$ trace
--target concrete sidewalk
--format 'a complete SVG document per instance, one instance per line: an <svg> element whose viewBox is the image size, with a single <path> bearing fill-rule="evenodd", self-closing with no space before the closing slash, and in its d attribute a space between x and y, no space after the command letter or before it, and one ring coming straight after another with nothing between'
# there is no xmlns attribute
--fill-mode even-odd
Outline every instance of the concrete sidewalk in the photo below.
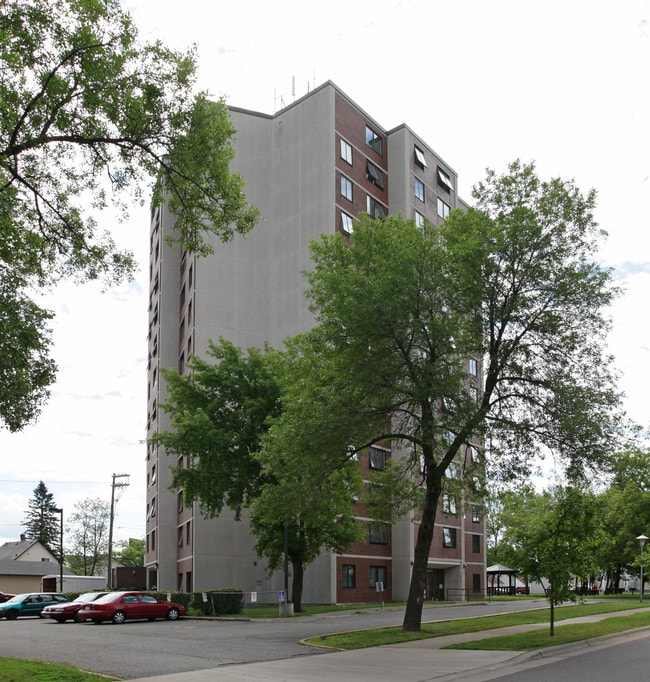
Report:
<svg viewBox="0 0 650 682"><path fill-rule="evenodd" d="M611 646L627 638L650 636L650 628L642 628L613 635L532 652L448 650L441 648L450 644L539 629L541 624L529 624L494 630L427 639L380 647L350 651L340 651L281 660L223 666L215 668L139 679L134 682L299 682L329 680L340 682L357 682L362 679L380 682L426 682L430 680L488 680L508 672L506 668L515 664L520 671L528 665L536 667L553 658L570 656L584 651L585 647ZM574 622L596 621L612 616L622 615L629 612L618 612L561 621L559 625Z"/></svg>

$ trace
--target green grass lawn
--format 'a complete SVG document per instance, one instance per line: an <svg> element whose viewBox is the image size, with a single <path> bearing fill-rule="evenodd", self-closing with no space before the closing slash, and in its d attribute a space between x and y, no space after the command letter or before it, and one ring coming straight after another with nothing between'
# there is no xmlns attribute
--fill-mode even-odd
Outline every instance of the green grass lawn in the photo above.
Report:
<svg viewBox="0 0 650 682"><path fill-rule="evenodd" d="M550 637L548 628L538 629L525 633L512 634L506 637L495 637L443 647L450 649L490 650L525 651L574 642L642 627L650 626L650 611L615 617L610 617L597 622L560 625L555 627L555 636Z"/></svg>
<svg viewBox="0 0 650 682"><path fill-rule="evenodd" d="M453 647L458 648L489 648L505 650L533 649L579 640L643 626L650 623L650 612L634 614L635 618L628 616L608 619L600 623L577 624L567 625L562 637L572 637L572 639L560 640L558 623L569 618L617 612L647 606L641 603L622 600L590 603L559 607L555 609L556 635L550 638L548 626L529 633L480 640ZM550 610L546 607L529 611L498 615L424 623L419 633L405 632L399 627L394 627L357 631L310 638L305 643L347 650L379 646L464 633L478 632L523 624L549 624ZM515 637L520 639L516 648L508 643ZM529 640L531 645L523 645ZM494 640L501 640L491 645Z"/></svg>
<svg viewBox="0 0 650 682"><path fill-rule="evenodd" d="M4 682L97 682L101 679L105 682L114 678L79 670L71 666L33 661L0 657L0 679Z"/></svg>

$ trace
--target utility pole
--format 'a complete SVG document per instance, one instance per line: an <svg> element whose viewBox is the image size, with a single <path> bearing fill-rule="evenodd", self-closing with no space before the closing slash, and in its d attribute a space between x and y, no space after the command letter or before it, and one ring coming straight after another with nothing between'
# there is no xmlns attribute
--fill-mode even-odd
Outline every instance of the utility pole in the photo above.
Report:
<svg viewBox="0 0 650 682"><path fill-rule="evenodd" d="M109 529L108 552L107 577L107 587L109 590L113 588L112 573L113 538L113 532L114 512L115 504L123 492L123 489L129 485L129 474L112 474L112 485ZM120 489L116 501L116 489ZM119 481L116 479L128 479L125 481Z"/></svg>
<svg viewBox="0 0 650 682"><path fill-rule="evenodd" d="M63 508L58 508L53 506L49 508L52 512L60 514L60 527L59 550L60 555L59 558L59 592L63 593L63 564L64 560L63 539Z"/></svg>

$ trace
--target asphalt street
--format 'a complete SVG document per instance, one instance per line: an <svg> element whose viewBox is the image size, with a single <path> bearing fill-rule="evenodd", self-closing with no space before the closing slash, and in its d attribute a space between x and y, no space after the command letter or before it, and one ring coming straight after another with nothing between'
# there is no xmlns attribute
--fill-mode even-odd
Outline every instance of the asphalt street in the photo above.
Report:
<svg viewBox="0 0 650 682"><path fill-rule="evenodd" d="M4 656L64 663L88 670L125 679L180 673L248 663L284 660L310 656L328 656L327 650L299 644L301 639L320 634L402 624L403 609L387 610L370 609L356 612L325 613L315 616L257 620L202 620L184 619L179 621L129 622L122 625L66 622L62 625L49 620L29 618L12 621L0 620L0 655ZM508 602L493 602L425 608L423 620L441 620L547 607L545 599Z"/></svg>

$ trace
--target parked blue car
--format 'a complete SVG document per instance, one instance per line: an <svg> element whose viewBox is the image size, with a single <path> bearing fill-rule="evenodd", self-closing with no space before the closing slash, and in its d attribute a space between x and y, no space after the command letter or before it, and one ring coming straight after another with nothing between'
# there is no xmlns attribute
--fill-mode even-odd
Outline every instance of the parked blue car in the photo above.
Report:
<svg viewBox="0 0 650 682"><path fill-rule="evenodd" d="M69 601L65 595L58 593L24 593L15 596L0 605L0 618L4 617L8 620L13 620L20 616L40 616L43 609L47 606L67 602Z"/></svg>

